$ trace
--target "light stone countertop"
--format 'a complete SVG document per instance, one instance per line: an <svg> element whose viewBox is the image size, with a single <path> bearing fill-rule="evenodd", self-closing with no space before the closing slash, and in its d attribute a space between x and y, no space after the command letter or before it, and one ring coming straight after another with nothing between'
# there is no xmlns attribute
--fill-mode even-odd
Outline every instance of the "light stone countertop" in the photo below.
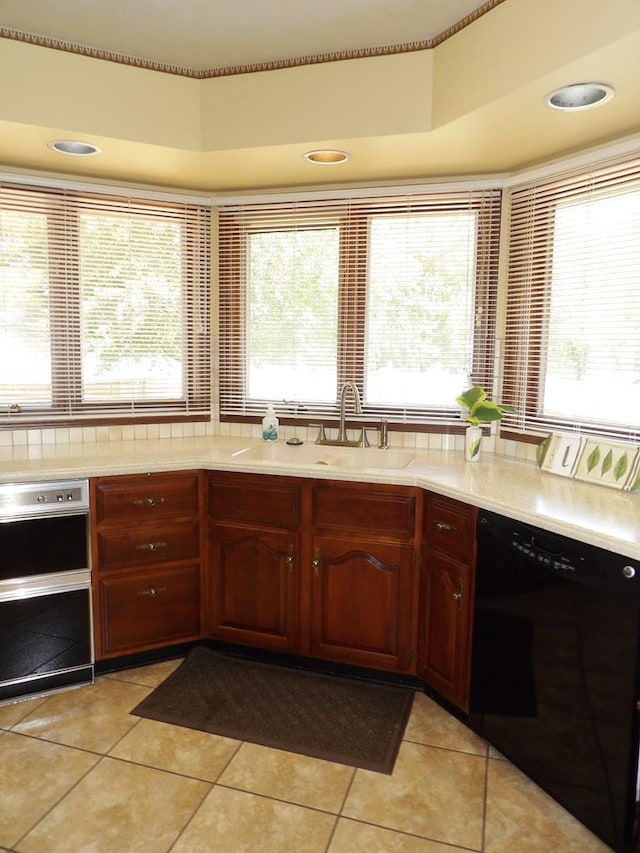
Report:
<svg viewBox="0 0 640 853"><path fill-rule="evenodd" d="M42 445L0 448L0 483L29 482L108 475L197 469L239 471L353 481L378 482L418 486L618 553L640 561L640 492L630 493L573 480L540 471L535 464L487 454L476 463L465 462L462 452L405 449L415 458L408 466L400 469L378 470L372 467L346 468L309 462L275 462L243 458L242 448L261 447L263 443L254 439L201 437L195 438L95 442L86 444ZM365 451L368 459L388 451ZM295 459L295 448L286 451ZM342 448L327 448L339 452Z"/></svg>

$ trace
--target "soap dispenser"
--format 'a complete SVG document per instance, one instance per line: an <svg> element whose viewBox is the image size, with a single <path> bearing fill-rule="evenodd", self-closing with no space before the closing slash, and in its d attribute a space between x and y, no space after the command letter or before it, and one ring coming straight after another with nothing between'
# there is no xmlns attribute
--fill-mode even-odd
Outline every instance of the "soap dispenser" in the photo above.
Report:
<svg viewBox="0 0 640 853"><path fill-rule="evenodd" d="M274 410L273 404L268 404L266 413L262 420L262 436L264 441L276 441L278 438L278 432L279 422Z"/></svg>

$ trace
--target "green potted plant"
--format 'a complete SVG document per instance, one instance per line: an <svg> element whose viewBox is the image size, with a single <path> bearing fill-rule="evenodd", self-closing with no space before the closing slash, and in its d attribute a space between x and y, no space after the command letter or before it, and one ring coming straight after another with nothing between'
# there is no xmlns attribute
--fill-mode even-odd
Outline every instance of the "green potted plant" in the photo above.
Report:
<svg viewBox="0 0 640 853"><path fill-rule="evenodd" d="M470 461L475 461L479 458L482 434L481 425L500 420L506 414L516 413L514 409L507 405L498 404L489 400L487 392L480 386L473 386L456 398L456 402L466 411L466 420L469 425L465 433L465 457Z"/></svg>

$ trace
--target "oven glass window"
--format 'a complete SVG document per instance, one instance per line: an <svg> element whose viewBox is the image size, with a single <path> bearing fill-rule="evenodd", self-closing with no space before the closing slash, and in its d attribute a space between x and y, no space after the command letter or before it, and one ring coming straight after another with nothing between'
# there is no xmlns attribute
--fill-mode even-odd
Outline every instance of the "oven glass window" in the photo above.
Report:
<svg viewBox="0 0 640 853"><path fill-rule="evenodd" d="M32 519L0 523L0 580L24 578L33 575L88 568L87 515L82 515Z"/></svg>

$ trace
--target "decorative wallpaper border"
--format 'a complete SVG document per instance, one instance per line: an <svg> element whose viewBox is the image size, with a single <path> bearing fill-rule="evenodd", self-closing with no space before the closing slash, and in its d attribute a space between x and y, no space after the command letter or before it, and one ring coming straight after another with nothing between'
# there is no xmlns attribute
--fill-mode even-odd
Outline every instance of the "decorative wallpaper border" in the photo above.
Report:
<svg viewBox="0 0 640 853"><path fill-rule="evenodd" d="M5 27L0 27L0 37L38 46L145 69L198 79L206 79L290 68L294 67L370 57L391 55L433 49L493 9L505 2L505 0L489 0L480 7L434 38L401 44L327 53L249 64L207 69L196 69L149 60L78 44L32 33L25 32Z"/></svg>

